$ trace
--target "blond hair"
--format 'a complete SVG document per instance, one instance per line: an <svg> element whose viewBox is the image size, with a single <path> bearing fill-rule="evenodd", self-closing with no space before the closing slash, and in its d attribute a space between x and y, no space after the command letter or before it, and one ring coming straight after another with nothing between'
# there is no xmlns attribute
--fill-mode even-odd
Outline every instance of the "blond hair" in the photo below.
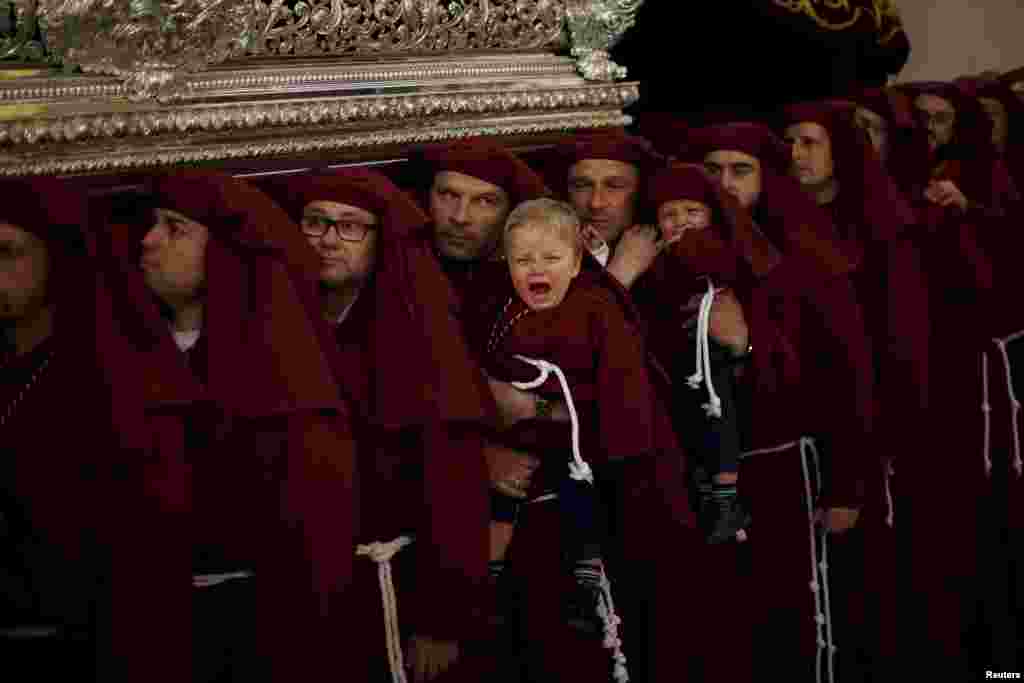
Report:
<svg viewBox="0 0 1024 683"><path fill-rule="evenodd" d="M508 214L503 233L506 238L512 230L527 226L544 228L555 233L578 250L582 248L582 230L580 220L574 208L568 203L548 198L539 198L521 202Z"/></svg>

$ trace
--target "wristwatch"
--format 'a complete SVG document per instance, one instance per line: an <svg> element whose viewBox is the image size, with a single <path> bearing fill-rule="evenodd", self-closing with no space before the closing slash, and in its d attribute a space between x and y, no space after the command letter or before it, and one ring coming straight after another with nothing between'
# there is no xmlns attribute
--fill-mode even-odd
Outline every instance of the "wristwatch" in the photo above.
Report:
<svg viewBox="0 0 1024 683"><path fill-rule="evenodd" d="M553 407L551 402L539 396L535 397L535 408L536 418L541 419L550 419L552 413Z"/></svg>

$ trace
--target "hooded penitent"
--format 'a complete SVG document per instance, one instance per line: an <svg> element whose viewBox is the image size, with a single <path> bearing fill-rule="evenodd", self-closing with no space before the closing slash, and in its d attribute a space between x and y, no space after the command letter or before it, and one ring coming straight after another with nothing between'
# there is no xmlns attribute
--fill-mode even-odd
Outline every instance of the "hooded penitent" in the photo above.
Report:
<svg viewBox="0 0 1024 683"><path fill-rule="evenodd" d="M788 174L790 163L788 150L769 127L756 123L737 122L712 126L691 131L684 156L687 161L702 162L707 155L716 151L738 151L757 158L760 162L762 186L759 199L751 212L758 226L777 248L787 255L811 260L827 278L849 273L853 265L852 261L844 254L829 216L809 198Z"/></svg>
<svg viewBox="0 0 1024 683"><path fill-rule="evenodd" d="M150 483L166 503L159 594L168 604L168 629L177 617L188 633L193 571L224 567L252 567L256 573L258 651L274 677L291 678L319 671L333 650L328 633L342 614L341 598L351 576L355 519L355 451L348 408L333 377L324 345L329 337L315 304L315 256L291 221L268 197L246 183L218 173L180 172L147 178L147 195L135 203L131 215L105 218L100 234L110 289L109 307L118 324L100 343L107 354L114 388L126 412L122 426L152 458ZM207 227L203 328L199 341L186 355L174 344L167 320L139 270L141 240L154 222L154 208L171 209Z"/></svg>
<svg viewBox="0 0 1024 683"><path fill-rule="evenodd" d="M828 615L807 588L825 582L817 573L813 527L809 511L814 506L860 507L865 502L870 469L866 446L871 427L871 360L858 307L843 274L822 281L822 260L808 259L799 242L776 248L744 212L700 169L678 164L656 174L649 183L644 211L648 219L665 201L698 200L712 208L711 226L684 238L658 258L662 260L636 284L633 293L647 318L663 328L653 336L677 338L691 315L685 301L708 290L704 275L717 275L740 302L753 348L736 385L741 441L748 455L740 460L739 489L754 517L743 556L752 563L756 584L749 582L732 548L706 549L704 573L733 587L729 599L717 594L700 611L725 615L707 633L718 634L729 628L734 635L727 645L711 634L696 648L705 664L737 680L746 679L770 655L781 671L801 672L814 657L818 641L825 642L825 631L815 631L815 623L828 624ZM693 602L693 595L677 589L670 572L658 582L656 633L667 631L674 614ZM710 149L734 149L762 157L766 154L757 141L773 144L764 131L730 130ZM665 363L676 361L673 382L683 382L692 369L693 354L664 344ZM820 465L807 436L822 438L835 445L829 452L828 477L809 478L807 470ZM673 671L675 647L668 636L654 647L658 672ZM770 623L776 635L785 630L786 647L760 648ZM789 626L770 618L784 606L795 618ZM784 159L780 152L773 159L772 173L782 174ZM738 642L755 657L735 655ZM765 580L772 584L772 591L759 590Z"/></svg>
<svg viewBox="0 0 1024 683"><path fill-rule="evenodd" d="M110 394L97 358L95 302L96 279L88 240L82 229L87 221L86 197L67 182L53 179L0 180L0 220L40 239L47 247L45 304L52 312L53 330L33 348L17 355L13 347L0 355L0 482L0 517L3 521L0 557L0 621L4 630L4 655L12 671L29 666L42 673L63 667L64 674L114 681L130 680L128 660L140 667L155 651L126 647L140 614L113 610L114 597L109 579L119 558L113 548L133 542L118 523L119 515L142 513L141 489L131 475L132 454L119 447ZM26 626L31 631L55 630L51 636L21 640L11 635ZM16 250L5 255L5 260L20 256Z"/></svg>
<svg viewBox="0 0 1024 683"><path fill-rule="evenodd" d="M476 592L486 569L487 475L478 442L465 436L492 419L492 399L449 311L442 303L451 297L450 287L428 246L414 237L430 221L413 200L378 171L352 168L333 172L271 180L264 186L297 222L310 201L330 201L366 210L378 218L375 268L346 318L335 330L336 349L330 356L339 385L352 399L363 466L361 470L361 536L365 541L390 540L401 533L414 532L415 573L408 577L416 588L414 603L405 602L400 611L402 624L423 635L461 640L473 637Z"/></svg>

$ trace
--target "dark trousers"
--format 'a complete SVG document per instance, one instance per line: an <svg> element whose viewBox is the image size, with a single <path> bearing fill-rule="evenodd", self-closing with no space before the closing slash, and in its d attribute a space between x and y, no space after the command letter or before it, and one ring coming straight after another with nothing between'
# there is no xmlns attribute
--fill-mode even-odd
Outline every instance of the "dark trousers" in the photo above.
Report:
<svg viewBox="0 0 1024 683"><path fill-rule="evenodd" d="M256 593L255 578L228 581L218 585L193 591L193 683L245 683L266 681L266 667L260 665L257 649L256 613Z"/></svg>
<svg viewBox="0 0 1024 683"><path fill-rule="evenodd" d="M30 631L23 630L19 633L5 632L0 639L0 660L2 668L0 679L7 683L27 683L39 681L96 681L95 643L87 633L69 631L61 629L34 629Z"/></svg>

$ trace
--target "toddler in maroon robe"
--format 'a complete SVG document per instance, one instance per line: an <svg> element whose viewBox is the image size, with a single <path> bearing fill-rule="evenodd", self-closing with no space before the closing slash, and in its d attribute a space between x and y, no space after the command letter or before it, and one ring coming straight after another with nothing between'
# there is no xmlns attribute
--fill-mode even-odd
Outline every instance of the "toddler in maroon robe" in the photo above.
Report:
<svg viewBox="0 0 1024 683"><path fill-rule="evenodd" d="M696 458L694 479L700 491L699 520L709 543L724 543L745 537L744 529L751 521L737 497L740 444L740 435L735 403L735 374L739 360L732 351L715 340L708 331L714 297L719 291L709 274L696 279L707 284L702 291L695 293L684 306L683 330L661 330L671 351L663 355L666 360L679 362L666 367L674 377L685 377L686 381L673 384L681 390L675 392L674 400L680 438ZM680 195L688 198L669 201L658 211L657 220L664 241L675 241L687 230L703 230L710 227L712 210L703 200L702 187L688 194L684 190ZM682 295L688 287L681 282L664 283ZM685 342L679 341L679 331L685 331ZM670 316L670 311L663 311L663 316Z"/></svg>
<svg viewBox="0 0 1024 683"><path fill-rule="evenodd" d="M495 437L507 446L538 455L541 459L523 506L557 497L562 511L565 567L574 574L578 591L569 601L569 622L595 632L603 620L605 646L613 649L616 665L625 664L618 647L615 616L601 553L601 542L609 521L600 491L604 464L642 454L649 441L653 396L641 336L597 264L585 268L579 220L570 206L547 198L523 203L509 215L505 230L506 267L497 263L473 310L478 322L470 332L488 375L542 396L541 401L563 401L571 416L570 424L544 418L542 409L538 418L523 420ZM517 502L498 493L491 521L514 525ZM499 574L510 534L498 546L495 574ZM616 666L617 679L625 668Z"/></svg>

